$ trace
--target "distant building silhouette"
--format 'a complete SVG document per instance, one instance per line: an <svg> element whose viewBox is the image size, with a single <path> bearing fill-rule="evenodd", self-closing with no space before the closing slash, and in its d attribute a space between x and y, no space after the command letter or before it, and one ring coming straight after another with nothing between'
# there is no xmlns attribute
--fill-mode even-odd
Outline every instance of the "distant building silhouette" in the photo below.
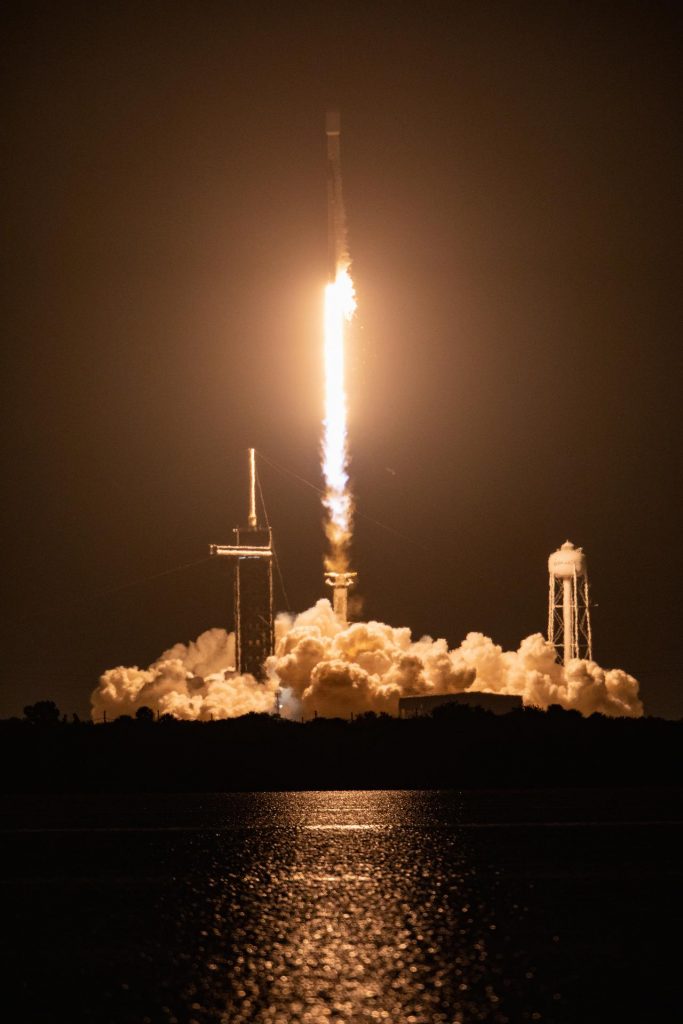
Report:
<svg viewBox="0 0 683 1024"><path fill-rule="evenodd" d="M448 704L479 708L501 715L515 709L522 708L523 704L521 696L500 694L485 692L470 691L461 693L420 695L403 697L399 699L399 717L413 717L430 715L435 708Z"/></svg>

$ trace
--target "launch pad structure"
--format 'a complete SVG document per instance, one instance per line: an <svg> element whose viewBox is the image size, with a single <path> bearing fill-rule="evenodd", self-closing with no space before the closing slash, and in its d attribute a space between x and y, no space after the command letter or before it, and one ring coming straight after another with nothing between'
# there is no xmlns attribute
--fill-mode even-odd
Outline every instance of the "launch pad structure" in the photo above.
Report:
<svg viewBox="0 0 683 1024"><path fill-rule="evenodd" d="M348 571L328 571L325 572L325 581L327 585L333 588L333 609L338 620L345 627L348 623L348 590L355 584L357 573Z"/></svg>
<svg viewBox="0 0 683 1024"><path fill-rule="evenodd" d="M271 527L259 525L256 510L256 474L255 451L252 447L249 451L249 506L247 526L234 528L235 542L231 545L212 544L209 548L210 556L234 559L234 574L233 579L234 601L236 668L237 674L250 674L260 681L265 680L265 661L274 651L273 580L273 544Z"/></svg>

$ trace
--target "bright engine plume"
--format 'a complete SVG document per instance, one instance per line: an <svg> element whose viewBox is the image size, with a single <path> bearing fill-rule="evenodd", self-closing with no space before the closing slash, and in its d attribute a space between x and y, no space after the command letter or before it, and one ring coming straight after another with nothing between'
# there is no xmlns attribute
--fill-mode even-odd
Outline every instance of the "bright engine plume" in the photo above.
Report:
<svg viewBox="0 0 683 1024"><path fill-rule="evenodd" d="M348 569L348 551L351 539L353 506L348 474L347 402L345 378L345 346L347 326L356 308L354 289L349 270L350 262L346 237L346 226L342 190L340 155L340 118L337 112L328 112L326 119L327 159L328 241L329 280L324 294L324 360L325 392L322 449L322 462L325 487L323 502L325 509L325 530L328 542L326 569L341 573Z"/></svg>
<svg viewBox="0 0 683 1024"><path fill-rule="evenodd" d="M347 404L345 382L345 328L355 309L355 302L353 284L347 268L340 267L333 282L325 287L324 325L325 408L322 452L325 492L323 500L326 511L326 534L329 546L325 568L336 571L345 571L348 567L348 549L351 537L353 508L348 475Z"/></svg>

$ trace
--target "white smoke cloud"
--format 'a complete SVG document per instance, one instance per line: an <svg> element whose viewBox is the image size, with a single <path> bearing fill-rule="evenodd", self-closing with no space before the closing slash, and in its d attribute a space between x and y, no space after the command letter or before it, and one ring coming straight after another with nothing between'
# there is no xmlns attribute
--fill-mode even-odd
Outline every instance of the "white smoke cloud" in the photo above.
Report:
<svg viewBox="0 0 683 1024"><path fill-rule="evenodd" d="M100 719L105 711L110 718L125 714L134 714L143 705L162 715L168 713L179 719L204 720L235 717L252 712L269 712L274 711L278 686L273 679L261 684L250 675L236 675L234 671L235 653L235 635L217 627L202 633L197 640L186 645L178 643L164 653L147 669L118 667L104 672L91 698L93 719Z"/></svg>
<svg viewBox="0 0 683 1024"><path fill-rule="evenodd" d="M575 659L566 668L556 662L554 650L539 633L523 639L517 651L505 651L482 633L470 632L460 646L450 651L445 640L425 637L414 642L410 630L372 621L340 625L328 600L322 598L314 607L294 617L279 615L276 622L276 650L267 662L268 680L261 684L252 677L234 675L234 635L219 629L207 630L194 643L175 645L147 669L115 668L104 673L92 697L93 716L131 714L142 705L185 719L229 718L252 712L272 712L279 689L283 713L286 717L343 716L370 710L397 714L399 696L476 691L521 695L525 704L545 709L552 703L588 715L596 711L611 716L639 717L643 712L636 679L619 669L605 670L592 661Z"/></svg>
<svg viewBox="0 0 683 1024"><path fill-rule="evenodd" d="M284 686L283 713L297 715L348 716L350 712L373 710L396 714L399 696L477 691L519 695L525 704L545 709L552 703L588 715L596 711L606 715L637 717L643 714L636 680L621 670L605 670L592 661L575 659L566 668L556 662L554 649L539 633L523 639L517 651L505 651L482 633L470 632L460 646L450 651L445 640L426 637L413 642L410 631L376 622L360 622L341 627L328 601L323 599L313 608L293 618L278 616L275 655L268 660L269 675Z"/></svg>

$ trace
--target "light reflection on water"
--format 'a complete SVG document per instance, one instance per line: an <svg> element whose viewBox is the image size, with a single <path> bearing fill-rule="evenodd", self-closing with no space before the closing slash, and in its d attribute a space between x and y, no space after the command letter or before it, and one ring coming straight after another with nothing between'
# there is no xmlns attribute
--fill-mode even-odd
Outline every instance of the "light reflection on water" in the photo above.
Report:
<svg viewBox="0 0 683 1024"><path fill-rule="evenodd" d="M357 831L361 830L382 831L386 831L391 827L384 825L356 824L313 824L301 826L305 829L320 831L326 830L339 831Z"/></svg>
<svg viewBox="0 0 683 1024"><path fill-rule="evenodd" d="M241 850L250 870L237 878L221 871L222 854L216 858L211 901L204 908L203 944L194 966L197 972L185 993L196 1021L257 1022L413 1022L510 1020L501 1004L515 982L490 955L488 943L497 926L492 905L481 892L465 837L457 830L433 829L438 805L425 793L311 793L273 795L271 826L244 834Z"/></svg>
<svg viewBox="0 0 683 1024"><path fill-rule="evenodd" d="M667 791L370 792L40 797L0 801L4 861L0 877L0 933L8 981L5 1002L19 998L19 1021L124 1024L229 1024L233 1022L305 1024L468 1022L574 1024L678 1019L670 1008L678 1003L676 945L656 939L681 927L683 828Z"/></svg>

